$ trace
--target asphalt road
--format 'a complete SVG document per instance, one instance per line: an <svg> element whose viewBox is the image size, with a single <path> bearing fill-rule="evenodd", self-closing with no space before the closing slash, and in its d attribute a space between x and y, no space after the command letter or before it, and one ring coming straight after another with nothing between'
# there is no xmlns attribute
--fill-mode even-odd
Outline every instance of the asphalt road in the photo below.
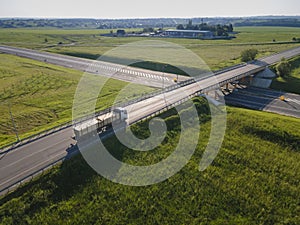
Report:
<svg viewBox="0 0 300 225"><path fill-rule="evenodd" d="M103 61L93 60L59 54L50 53L28 49L12 47L8 46L0 46L0 52L11 54L32 59L73 69L85 72L87 72L120 80L144 85L154 87L163 88L174 84L173 79L178 77L175 74L165 73L143 69L111 63L105 62ZM183 81L189 79L188 77L179 75L178 78L179 81Z"/></svg>
<svg viewBox="0 0 300 225"><path fill-rule="evenodd" d="M9 152L4 153L0 153L0 192L5 194L5 189L19 181L44 168L53 162L68 155L68 148L74 141L71 137L73 133L71 128L67 128L55 133L37 140L28 144L19 147ZM281 60L282 57L288 58L300 54L300 46L299 48L274 56L258 61L212 76L208 77L197 82L165 93L128 106L127 107L129 114L129 122L132 123L165 107L179 101L187 96L197 93L201 90L204 92L218 87L218 83L225 84L226 82L234 80L243 76L249 75L264 69L266 62L273 63L277 60ZM80 61L86 61L85 59L76 59L74 63L73 59L74 57L58 56L50 54L47 60L58 60L58 62L69 66L70 60L75 64L81 67L88 64ZM33 51L33 55L36 57L41 57L38 52ZM132 69L129 73L135 76L133 72L136 72L137 69ZM11 54L19 49L12 48L14 49ZM31 50L26 50L24 54L28 51L31 52ZM121 76L125 77L126 72ZM4 51L2 46L0 51Z"/></svg>
<svg viewBox="0 0 300 225"><path fill-rule="evenodd" d="M35 141L19 147L12 151L5 152L0 154L0 195L4 188L9 187L13 185L17 182L44 168L48 165L50 165L68 154L67 149L71 143L75 144L75 141L71 138L73 134L72 127L70 127Z"/></svg>
<svg viewBox="0 0 300 225"><path fill-rule="evenodd" d="M225 97L226 104L232 104L230 105L240 106L252 109L271 112L284 115L300 118L300 95L282 92L266 89L250 87L245 89L238 89L238 91L230 94ZM280 100L280 95L285 97L284 101Z"/></svg>
<svg viewBox="0 0 300 225"><path fill-rule="evenodd" d="M288 59L292 58L296 55L299 55L299 49L300 47L296 47L296 48L284 51L273 55L261 58L256 61L260 62L258 61L265 63L269 65L274 64L280 61L281 61L282 58Z"/></svg>

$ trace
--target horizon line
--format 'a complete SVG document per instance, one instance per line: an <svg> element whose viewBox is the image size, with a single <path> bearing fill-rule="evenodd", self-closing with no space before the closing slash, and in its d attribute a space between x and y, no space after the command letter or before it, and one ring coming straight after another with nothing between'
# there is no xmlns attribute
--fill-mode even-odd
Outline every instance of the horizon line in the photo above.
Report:
<svg viewBox="0 0 300 225"><path fill-rule="evenodd" d="M208 18L233 18L231 19L238 18L246 18L265 17L300 17L300 13L299 15L291 15L283 14L281 15L269 14L267 15L253 15L233 16L204 16L194 17L196 16L190 17L141 17L120 17L116 18L110 17L112 18L88 17L42 17L36 16L30 17L24 16L8 16L0 17L0 19L86 19L105 20L120 20L149 19L189 19Z"/></svg>

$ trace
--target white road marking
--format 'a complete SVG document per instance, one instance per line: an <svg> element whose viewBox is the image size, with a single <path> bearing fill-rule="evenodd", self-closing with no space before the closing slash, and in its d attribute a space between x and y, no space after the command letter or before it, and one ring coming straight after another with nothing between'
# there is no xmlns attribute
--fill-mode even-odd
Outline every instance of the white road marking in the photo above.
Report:
<svg viewBox="0 0 300 225"><path fill-rule="evenodd" d="M285 100L289 102L293 102L300 105L300 101L295 99L286 98Z"/></svg>

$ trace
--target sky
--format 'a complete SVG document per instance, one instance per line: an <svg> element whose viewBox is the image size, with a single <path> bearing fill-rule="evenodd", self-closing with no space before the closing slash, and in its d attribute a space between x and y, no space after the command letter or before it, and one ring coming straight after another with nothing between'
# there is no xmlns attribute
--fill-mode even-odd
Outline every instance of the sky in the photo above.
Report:
<svg viewBox="0 0 300 225"><path fill-rule="evenodd" d="M220 17L227 16L232 17L249 16L272 15L300 15L300 0L249 0L245 1L241 0L208 0L204 1L198 0L170 0L172 1L161 0L83 0L0 0L0 18L7 17L51 18L138 18L158 18L173 17L181 18L204 17Z"/></svg>

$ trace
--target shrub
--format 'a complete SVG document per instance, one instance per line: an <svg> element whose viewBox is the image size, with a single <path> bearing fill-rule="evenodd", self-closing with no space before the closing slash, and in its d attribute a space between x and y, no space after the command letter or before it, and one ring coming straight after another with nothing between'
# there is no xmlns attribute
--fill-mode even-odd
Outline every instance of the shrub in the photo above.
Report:
<svg viewBox="0 0 300 225"><path fill-rule="evenodd" d="M247 62L255 59L256 55L258 54L258 50L256 49L247 49L241 52L241 59L243 62Z"/></svg>
<svg viewBox="0 0 300 225"><path fill-rule="evenodd" d="M282 59L280 63L276 66L276 71L279 76L284 77L285 75L289 75L291 72L291 66L289 62L284 59Z"/></svg>

